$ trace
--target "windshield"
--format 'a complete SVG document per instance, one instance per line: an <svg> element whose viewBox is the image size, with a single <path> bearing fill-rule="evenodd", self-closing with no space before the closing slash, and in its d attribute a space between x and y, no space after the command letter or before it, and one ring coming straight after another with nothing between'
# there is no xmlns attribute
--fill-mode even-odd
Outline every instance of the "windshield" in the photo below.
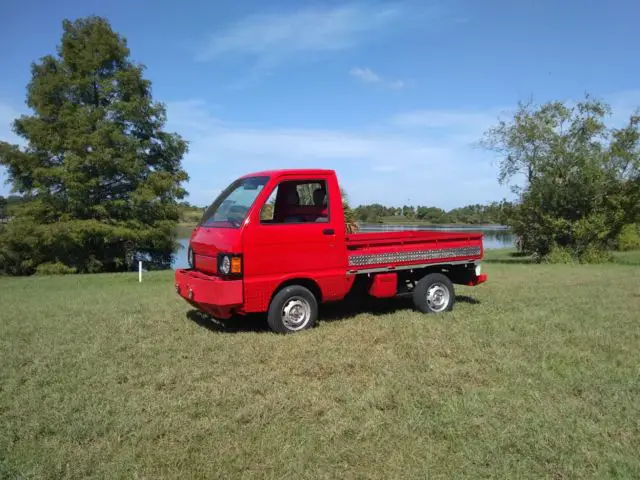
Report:
<svg viewBox="0 0 640 480"><path fill-rule="evenodd" d="M205 212L198 226L211 227L236 228L241 225L249 209L262 189L268 181L268 177L250 177L237 180L224 190Z"/></svg>

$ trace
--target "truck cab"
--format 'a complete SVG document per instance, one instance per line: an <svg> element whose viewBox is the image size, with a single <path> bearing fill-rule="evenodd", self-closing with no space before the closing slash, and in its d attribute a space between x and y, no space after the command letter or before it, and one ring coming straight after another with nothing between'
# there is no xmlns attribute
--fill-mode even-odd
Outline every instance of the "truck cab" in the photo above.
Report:
<svg viewBox="0 0 640 480"><path fill-rule="evenodd" d="M430 261L444 254L445 266L452 262L465 268L456 268L453 275L439 277L442 290L439 298L441 303L453 281L460 280L466 284L478 284L486 280L477 269L477 262L482 255L482 239L475 234L465 234L464 238L448 233L442 236L442 232L404 232L400 234L347 234L341 193L336 174L333 170L299 169L258 172L244 176L231 183L206 210L190 238L188 258L191 268L177 270L175 274L175 291L195 307L217 318L228 318L234 314L266 312L269 325L274 331L286 333L307 329L315 324L319 303L342 300L356 283L367 283L366 291L375 296L391 296L401 293L400 285L410 271L430 269L444 264ZM453 306L453 293L449 292L442 312Z"/></svg>

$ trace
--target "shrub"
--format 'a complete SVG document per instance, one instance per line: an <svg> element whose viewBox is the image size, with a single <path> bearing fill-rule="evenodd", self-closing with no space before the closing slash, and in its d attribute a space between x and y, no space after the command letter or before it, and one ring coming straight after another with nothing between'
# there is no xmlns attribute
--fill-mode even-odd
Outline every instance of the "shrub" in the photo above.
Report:
<svg viewBox="0 0 640 480"><path fill-rule="evenodd" d="M594 247L588 247L580 254L579 259L580 263L595 264L607 263L612 261L613 259L611 252L601 249Z"/></svg>
<svg viewBox="0 0 640 480"><path fill-rule="evenodd" d="M617 238L617 249L621 251L640 250L640 225L636 224L628 224L623 227L620 233Z"/></svg>
<svg viewBox="0 0 640 480"><path fill-rule="evenodd" d="M613 260L612 254L608 251L594 246L590 246L580 252L566 247L561 247L556 245L552 247L547 255L540 257L542 263L557 264L571 264L575 263L592 264L598 264L607 263Z"/></svg>
<svg viewBox="0 0 640 480"><path fill-rule="evenodd" d="M72 274L76 273L76 269L68 266L60 262L46 262L48 263L43 263L37 266L36 271L36 275L46 276L47 275L59 275Z"/></svg>
<svg viewBox="0 0 640 480"><path fill-rule="evenodd" d="M574 256L568 248L556 246L553 246L547 254L540 258L543 263L558 264L571 264L575 262Z"/></svg>

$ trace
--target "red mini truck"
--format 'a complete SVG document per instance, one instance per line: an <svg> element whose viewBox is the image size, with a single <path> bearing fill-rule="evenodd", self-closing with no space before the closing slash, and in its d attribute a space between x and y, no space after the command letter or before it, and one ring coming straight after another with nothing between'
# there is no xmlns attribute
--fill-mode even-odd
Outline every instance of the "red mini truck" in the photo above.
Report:
<svg viewBox="0 0 640 480"><path fill-rule="evenodd" d="M405 294L412 295L415 307L424 313L438 313L451 310L455 302L454 284L473 286L486 282L487 276L481 273L480 261L483 257L483 239L480 233L419 231L368 233L347 233L340 188L335 172L331 170L296 169L253 173L237 179L224 190L206 211L190 239L188 258L190 268L175 271L175 290L194 307L215 317L225 319L233 315L266 312L268 324L273 331L287 333L312 328L316 323L319 303L343 300L350 292L382 298Z"/></svg>

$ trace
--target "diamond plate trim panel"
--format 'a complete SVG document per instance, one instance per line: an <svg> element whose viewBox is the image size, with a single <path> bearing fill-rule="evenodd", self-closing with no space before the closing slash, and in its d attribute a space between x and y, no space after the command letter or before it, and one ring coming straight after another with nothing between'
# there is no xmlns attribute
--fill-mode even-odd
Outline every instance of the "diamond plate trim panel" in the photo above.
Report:
<svg viewBox="0 0 640 480"><path fill-rule="evenodd" d="M449 258L464 256L475 256L480 255L481 249L478 245L471 247L465 247L431 250L422 250L376 254L353 255L349 256L349 266L360 266L381 264L403 262L408 262Z"/></svg>

